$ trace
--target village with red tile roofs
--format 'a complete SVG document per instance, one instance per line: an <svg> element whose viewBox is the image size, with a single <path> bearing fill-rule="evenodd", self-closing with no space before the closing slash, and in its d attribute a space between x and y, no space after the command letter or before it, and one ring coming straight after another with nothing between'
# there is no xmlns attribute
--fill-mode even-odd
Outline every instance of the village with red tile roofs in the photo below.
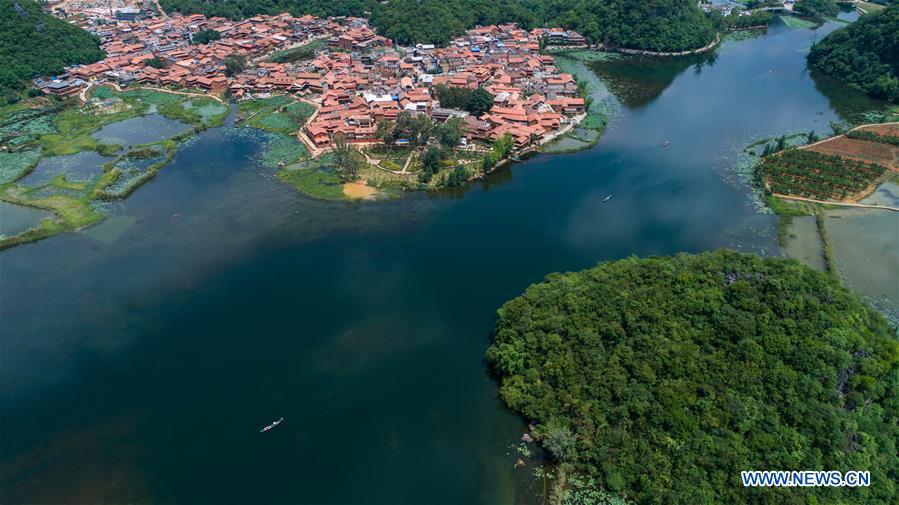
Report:
<svg viewBox="0 0 899 505"><path fill-rule="evenodd" d="M406 191L461 186L535 152L559 152L596 143L605 121L601 111L593 108L587 83L560 69L555 53L590 48L587 40L576 32L558 28L521 29L514 24L476 26L443 46L425 44L403 47L376 33L366 18L282 14L256 16L240 20L165 12L153 1L135 5L126 1L66 0L48 2L47 10L97 36L105 57L96 63L70 66L63 74L33 79L32 86L77 116L78 127L61 136L39 138L41 157L91 150L114 158L86 202L77 203L86 217L69 227L95 221L94 201L124 197L166 165L181 141L208 128L225 124L258 132L265 138L264 164L275 169L277 178L314 197L339 200L390 198ZM194 126L192 131L146 147L168 154L152 170L130 177L118 164L144 152L88 138L104 125L128 118L156 114ZM32 202L26 187L11 186L2 194L5 201L52 207L60 202ZM569 144L550 142L569 136Z"/></svg>
<svg viewBox="0 0 899 505"><path fill-rule="evenodd" d="M419 44L413 47L399 47L371 30L366 19L284 15L258 16L239 21L195 15L160 16L136 20L127 19L129 11L116 11L115 19L95 14L92 19L82 18L82 25L100 36L106 59L93 64L71 67L63 78L36 82L48 94L87 97L86 88L106 84L119 88L136 85L197 91L218 97L232 97L238 100L287 94L314 107L314 112L295 134L314 157L333 149L338 137L355 146L385 142L377 134L379 122L395 123L402 112L427 115L436 125L458 117L462 135L460 147L472 142L490 143L508 134L517 151L545 143L578 123L587 110L574 77L557 69L552 56L540 53L541 45L586 46L586 40L576 33L561 29L537 28L529 32L510 25L476 27L444 47ZM492 106L479 114L441 106L434 88L442 85L449 88L484 89L492 95ZM305 59L279 63L271 55L312 48ZM240 73L228 74L225 60L236 55L247 63ZM218 38L204 44L194 43L196 33L214 30ZM395 138L395 145L406 145L411 139Z"/></svg>

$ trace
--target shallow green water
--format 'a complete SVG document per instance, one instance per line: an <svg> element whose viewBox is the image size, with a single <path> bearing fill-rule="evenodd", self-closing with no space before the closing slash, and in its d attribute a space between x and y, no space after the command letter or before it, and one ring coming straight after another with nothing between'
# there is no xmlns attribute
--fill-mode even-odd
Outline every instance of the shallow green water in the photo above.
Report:
<svg viewBox="0 0 899 505"><path fill-rule="evenodd" d="M23 206L0 201L0 235L5 236L12 236L39 225L44 218L53 217L52 212L46 210Z"/></svg>
<svg viewBox="0 0 899 505"><path fill-rule="evenodd" d="M106 125L91 136L106 144L117 144L126 147L147 143L156 142L170 138L190 130L191 126L165 117L158 114L149 114L149 115L131 118Z"/></svg>
<svg viewBox="0 0 899 505"><path fill-rule="evenodd" d="M226 128L210 129L182 149L158 177L109 212L128 218L95 237L77 232L0 252L0 300L4 502L223 503L504 503L533 501L533 479L514 469L509 447L519 439L525 423L502 407L483 361L497 307L549 272L587 268L604 259L729 247L776 255L775 217L759 213L743 181L730 170L742 147L757 138L827 127L844 105L833 103L804 69L804 54L796 50L825 33L774 27L766 37L723 46L712 63L658 64L640 69L650 91L628 99L596 148L570 155L540 155L498 173L473 188L440 194L413 194L391 202L351 204L310 200L274 179L274 169L263 164L262 138ZM282 416L285 422L264 435L259 428Z"/></svg>

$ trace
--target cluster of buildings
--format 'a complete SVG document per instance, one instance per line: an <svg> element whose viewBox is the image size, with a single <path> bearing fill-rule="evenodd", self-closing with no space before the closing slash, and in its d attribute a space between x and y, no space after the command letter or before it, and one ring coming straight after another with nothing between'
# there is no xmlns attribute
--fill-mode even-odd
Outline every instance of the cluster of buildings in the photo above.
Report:
<svg viewBox="0 0 899 505"><path fill-rule="evenodd" d="M751 14L751 11L746 8L745 1L741 2L737 0L700 0L698 4L699 8L707 13L715 10L720 11L723 16L728 16L733 12L737 12L742 16ZM779 1L762 4L762 7L781 9L788 12L793 12L796 0L777 0Z"/></svg>
<svg viewBox="0 0 899 505"><path fill-rule="evenodd" d="M321 107L303 129L306 142L319 149L327 148L338 134L354 142L374 142L377 123L382 120L393 121L402 110L427 114L435 121L445 121L451 117L458 117L464 120L464 136L469 140L493 140L505 134L512 135L518 148L541 140L587 110L585 102L578 94L578 87L573 77L556 69L553 57L539 54L541 41L570 45L586 45L586 40L577 33L559 29L536 29L529 32L510 24L474 28L442 48L420 44L413 48L386 48L370 53L323 53L313 60L302 64L298 74L304 80L297 92L319 93ZM476 117L464 111L441 108L434 90L438 84L453 88L484 89L494 96L492 109Z"/></svg>
<svg viewBox="0 0 899 505"><path fill-rule="evenodd" d="M513 24L474 28L445 47L421 44L406 48L396 47L387 39L377 35L363 18L294 17L289 14L258 16L240 21L181 14L147 18L136 21L108 18L90 27L101 39L106 58L99 62L70 68L65 79L34 81L48 93L72 95L92 82L109 81L124 85L135 83L180 88L199 88L214 94L228 92L238 98L290 93L318 106L299 136L314 150L328 149L338 133L353 142L374 142L378 121L394 121L403 110L427 114L436 122L459 116L463 120L466 139L492 140L509 133L519 146L539 142L586 110L573 77L557 70L552 57L540 54L541 44L582 46L588 43L580 34L561 29L522 30ZM433 90L436 85L468 89L484 88L494 97L492 109L479 116L441 107ZM269 59L272 53L315 43L316 51L297 61L276 64ZM250 63L246 70L230 77L226 72L225 59L238 54ZM197 33L213 29L221 38L205 44L192 43Z"/></svg>
<svg viewBox="0 0 899 505"><path fill-rule="evenodd" d="M233 21L223 18L209 18L198 15L158 17L136 21L120 21L95 27L94 31L101 39L107 58L94 64L73 67L69 71L69 77L85 81L104 79L124 85L139 83L165 86L198 88L218 93L229 87L236 80L226 76L224 61L228 56L239 55L251 62L292 46L304 45L318 38L327 39L328 45L348 50L365 50L378 45L389 44L388 40L378 36L368 27L366 20L357 18L323 19L312 16L294 17L288 14L273 16L259 16L239 21ZM238 81L250 89L274 89L282 79L262 66L257 72L239 76ZM193 44L195 34L213 29L221 38L205 44Z"/></svg>

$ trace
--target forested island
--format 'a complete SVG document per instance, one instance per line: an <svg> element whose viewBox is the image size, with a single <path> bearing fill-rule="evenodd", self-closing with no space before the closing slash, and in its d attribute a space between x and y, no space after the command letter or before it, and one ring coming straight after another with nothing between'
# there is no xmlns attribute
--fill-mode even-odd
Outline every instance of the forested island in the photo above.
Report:
<svg viewBox="0 0 899 505"><path fill-rule="evenodd" d="M581 272L551 275L499 309L494 341L486 356L501 383L500 394L507 405L533 422L532 434L556 463L561 485L571 473L595 476L603 488L638 503L893 503L899 470L895 444L899 434L899 346L886 320L830 276L810 269L792 260L759 257L725 250L694 255L623 259ZM740 485L740 471L752 469L870 469L872 486L865 488L748 488Z"/></svg>
<svg viewBox="0 0 899 505"><path fill-rule="evenodd" d="M0 4L0 89L6 101L16 101L30 78L62 72L66 66L94 62L102 58L103 54L99 46L99 39L79 28L55 17L46 12L33 0L2 0Z"/></svg>
<svg viewBox="0 0 899 505"><path fill-rule="evenodd" d="M899 5L894 4L879 12L861 17L857 22L833 32L813 46L808 56L809 65L816 70L839 78L873 96L892 102L899 102Z"/></svg>
<svg viewBox="0 0 899 505"><path fill-rule="evenodd" d="M321 16L337 16L348 15L369 17L378 32L400 44L425 43L446 44L453 37L474 26L513 22L526 29L542 26L558 26L575 30L593 42L629 48L659 51L680 51L704 47L715 38L715 25L697 7L696 2L684 0L462 0L451 2L436 0L393 0L386 2L371 0L356 0L336 2L320 0L232 0L228 1L176 0L161 0L160 4L169 12L197 13L240 19L257 14L276 14L287 11L295 15L310 14Z"/></svg>

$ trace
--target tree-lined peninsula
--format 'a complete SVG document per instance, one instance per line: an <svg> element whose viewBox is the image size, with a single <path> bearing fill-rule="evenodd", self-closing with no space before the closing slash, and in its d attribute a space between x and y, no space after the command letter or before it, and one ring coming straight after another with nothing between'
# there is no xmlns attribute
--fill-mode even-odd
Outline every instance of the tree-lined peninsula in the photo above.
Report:
<svg viewBox="0 0 899 505"><path fill-rule="evenodd" d="M701 12L694 1L688 0L462 0L451 2L439 0L393 0L386 2L371 0L355 0L336 2L320 0L160 0L165 10L241 19L256 14L275 14L287 11L295 15L308 14L323 16L351 15L368 17L379 33L401 44L420 43L446 44L453 37L474 26L514 22L525 28L541 26L558 26L575 30L594 43L657 51L680 51L703 47L715 39L715 28L711 20Z"/></svg>
<svg viewBox="0 0 899 505"><path fill-rule="evenodd" d="M499 309L494 340L486 355L501 382L500 395L508 406L536 423L534 434L563 472L593 475L605 489L640 504L685 503L723 504L742 503L798 504L805 503L885 504L894 502L899 474L896 443L899 436L899 345L887 321L831 276L790 261L719 250L701 254L614 261L582 272L551 275ZM870 488L757 488L741 486L741 470L870 470Z"/></svg>
<svg viewBox="0 0 899 505"><path fill-rule="evenodd" d="M894 4L880 12L863 16L858 21L833 32L813 46L808 56L809 65L816 70L840 78L852 86L862 90L878 98L893 102L899 102L899 5Z"/></svg>

